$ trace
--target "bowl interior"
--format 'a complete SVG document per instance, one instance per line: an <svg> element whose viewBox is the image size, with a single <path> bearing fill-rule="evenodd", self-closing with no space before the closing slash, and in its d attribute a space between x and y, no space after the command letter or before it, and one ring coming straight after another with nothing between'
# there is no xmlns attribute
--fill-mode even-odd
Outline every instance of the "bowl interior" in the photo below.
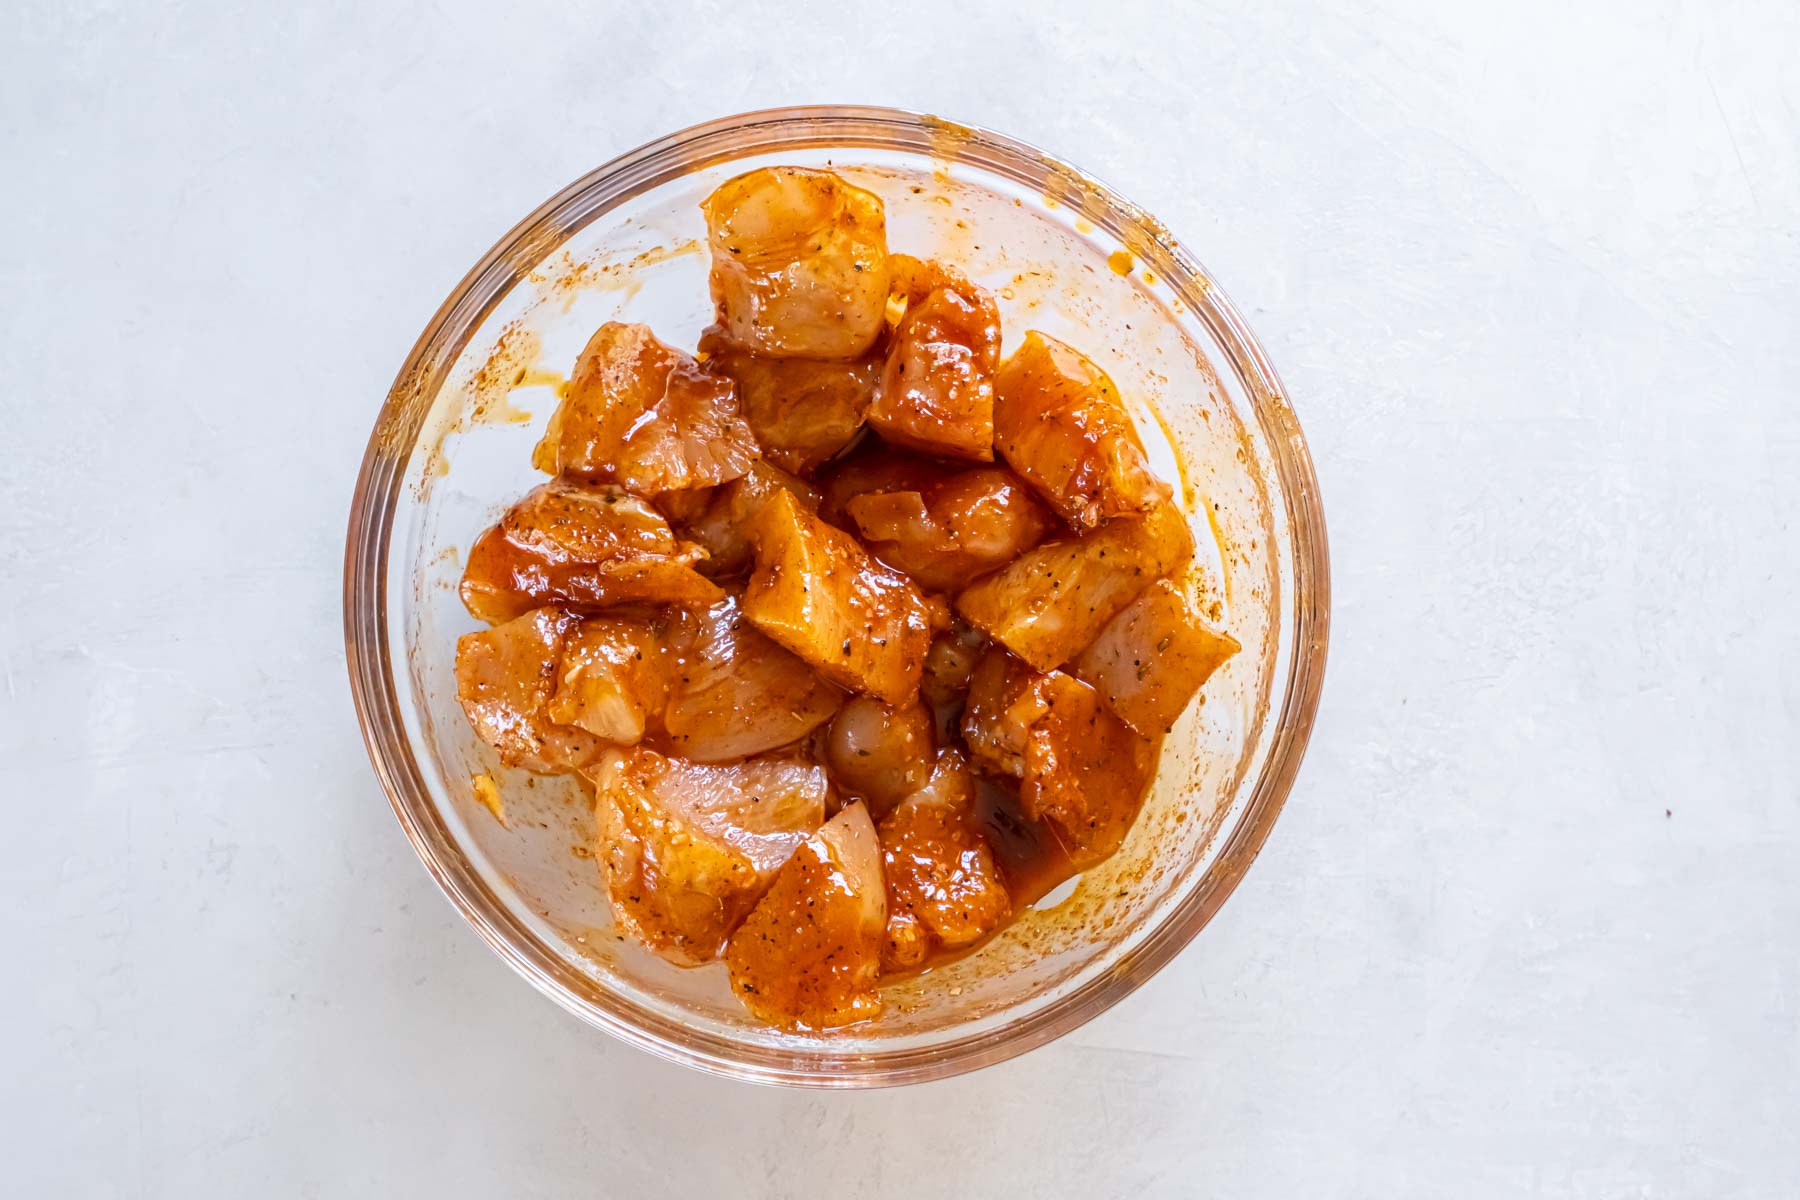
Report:
<svg viewBox="0 0 1800 1200"><path fill-rule="evenodd" d="M1276 382L1227 303L1160 227L1086 178L1005 140L898 113L854 118L814 113L803 124L749 117L676 136L589 176L513 232L445 307L403 373L371 451L352 532L349 624L358 696L378 768L421 855L475 926L534 983L577 1013L662 1054L752 1078L818 1083L885 1082L950 1072L1017 1052L1085 1019L1138 983L1202 925L1253 856L1286 791L1309 725L1323 649L1323 548L1303 445ZM592 819L575 784L505 769L471 731L454 697L455 638L474 627L455 591L468 546L511 502L541 481L528 462L579 348L604 320L644 321L668 342L691 348L710 316L700 200L731 174L774 162L832 168L884 197L892 249L948 259L999 296L1009 353L1030 327L1064 339L1094 357L1138 406L1138 424L1161 470L1178 488L1195 530L1205 595L1244 646L1169 735L1154 792L1122 851L973 955L888 989L879 1021L824 1037L783 1033L752 1022L727 991L722 966L678 970L615 933L591 842ZM478 802L471 779L483 772L502 785L505 824Z"/></svg>

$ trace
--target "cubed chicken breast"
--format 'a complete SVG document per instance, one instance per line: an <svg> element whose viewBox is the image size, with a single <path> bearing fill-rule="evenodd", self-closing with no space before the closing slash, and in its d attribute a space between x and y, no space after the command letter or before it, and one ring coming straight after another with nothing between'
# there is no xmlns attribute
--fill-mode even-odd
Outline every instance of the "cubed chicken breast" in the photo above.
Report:
<svg viewBox="0 0 1800 1200"><path fill-rule="evenodd" d="M1129 412L1109 376L1078 351L1037 331L1031 331L996 376L994 439L997 451L1059 514L1079 528L1091 528L1110 518L1142 513L1171 498L1171 488L1153 474Z"/></svg>
<svg viewBox="0 0 1800 1200"><path fill-rule="evenodd" d="M911 490L873 491L848 499L844 509L873 554L903 571L932 591L952 592L1012 560L1047 536L1057 526L1052 515L1014 473L1001 467L983 467L951 474Z"/></svg>
<svg viewBox="0 0 1800 1200"><path fill-rule="evenodd" d="M695 571L693 564L705 558L703 549L677 540L667 521L653 507L612 486L586 487L555 480L532 491L474 542L461 583L461 598L473 616L491 622L506 621L533 608L548 605L589 610L636 602L707 606L723 597L723 591Z"/></svg>
<svg viewBox="0 0 1800 1200"><path fill-rule="evenodd" d="M724 183L703 202L711 254L710 288L724 335L743 349L763 355L823 359L857 359L870 351L883 328L890 285L884 211L880 198L829 171L777 166L750 171Z"/></svg>
<svg viewBox="0 0 1800 1200"><path fill-rule="evenodd" d="M659 727L670 685L672 657L666 653L659 627L666 623L663 618L645 615L604 615L581 618L569 633L562 650L555 688L547 706L546 715L557 724L582 728L605 742L626 747L642 741L648 728Z"/></svg>
<svg viewBox="0 0 1800 1200"><path fill-rule="evenodd" d="M789 472L812 472L846 448L863 426L865 416L880 382L881 360L872 357L843 361L772 357L745 352L712 328L702 338L699 349L707 355L706 368L734 380L742 414L756 436L768 461Z"/></svg>
<svg viewBox="0 0 1800 1200"><path fill-rule="evenodd" d="M877 441L868 441L818 477L820 496L819 511L829 522L855 533L856 528L847 511L848 503L859 496L897 491L918 491L951 475L954 469L943 463L884 445Z"/></svg>
<svg viewBox="0 0 1800 1200"><path fill-rule="evenodd" d="M976 581L956 597L956 610L969 622L1041 671L1056 668L1082 652L1108 623L1153 582L1192 558L1194 539L1183 514L1170 502L1163 502L1139 517L1116 519L1085 535L1052 539L1028 550L1003 568Z"/></svg>
<svg viewBox="0 0 1800 1200"><path fill-rule="evenodd" d="M796 656L756 630L745 617L736 599L730 597L709 609L682 613L673 623L670 640L674 662L668 701L661 717L669 749L696 761L711 762L758 754L794 743L831 719L845 699L844 693Z"/></svg>
<svg viewBox="0 0 1800 1200"><path fill-rule="evenodd" d="M817 508L820 493L810 485L764 461L754 462L744 476L714 490L706 507L692 519L679 526L683 534L704 548L708 556L697 568L712 579L740 575L751 567L754 557L750 534L763 505L778 490L790 491L808 510Z"/></svg>
<svg viewBox="0 0 1800 1200"><path fill-rule="evenodd" d="M1143 736L1160 736L1168 731L1214 671L1241 648L1235 638L1208 622L1186 590L1170 579L1158 580L1110 622L1072 664L1073 674L1095 687L1111 709Z"/></svg>
<svg viewBox="0 0 1800 1200"><path fill-rule="evenodd" d="M489 629L463 635L457 642L455 670L458 698L474 731L498 752L502 762L543 774L572 770L593 761L604 749L604 743L587 729L554 721L546 711L557 685L558 667L569 635L580 624L574 615L544 607Z"/></svg>
<svg viewBox="0 0 1800 1200"><path fill-rule="evenodd" d="M875 1017L881 1009L877 986L887 913L881 849L871 820L861 802L846 807L796 850L769 889L730 939L725 953L731 987L755 1017L786 1028L816 1030L838 1027Z"/></svg>
<svg viewBox="0 0 1800 1200"><path fill-rule="evenodd" d="M883 855L889 921L882 952L882 969L892 972L919 969L934 952L967 949L999 928L1011 915L1012 905L1006 884L976 814L976 784L962 755L953 749L940 751L930 782L903 800L877 824Z"/></svg>
<svg viewBox="0 0 1800 1200"><path fill-rule="evenodd" d="M616 917L622 926L668 959L685 964L712 960L795 852L823 823L829 787L824 769L799 758L765 758L724 765L696 764L641 748L609 752L586 774L595 798L597 849Z"/></svg>
<svg viewBox="0 0 1800 1200"><path fill-rule="evenodd" d="M935 759L934 719L929 709L917 702L896 707L867 696L857 696L846 703L833 720L824 743L824 758L839 791L866 799L875 815L883 814L902 799L928 784Z"/></svg>
<svg viewBox="0 0 1800 1200"><path fill-rule="evenodd" d="M972 760L982 771L992 775L1022 778L1024 771L1024 757L1030 726L1046 711L1040 685L1046 677L1001 647L991 645L979 658L971 675L960 729Z"/></svg>
<svg viewBox="0 0 1800 1200"><path fill-rule="evenodd" d="M963 703L968 693L973 672L989 644L987 637L960 620L955 620L951 627L935 636L928 650L921 680L921 696L928 703L941 708Z"/></svg>
<svg viewBox="0 0 1800 1200"><path fill-rule="evenodd" d="M724 376L708 373L690 356L659 341L645 325L608 322L593 335L578 360L566 393L534 455L534 465L547 472L594 482L615 482L639 496L717 485L742 475L760 451L754 436L740 413L734 384Z"/></svg>
<svg viewBox="0 0 1800 1200"><path fill-rule="evenodd" d="M879 392L868 411L869 424L890 444L935 455L984 462L994 459L995 374L1000 362L1001 335L999 314L993 296L944 264L896 254L890 258L894 291L905 297L906 307L890 341Z"/></svg>
<svg viewBox="0 0 1800 1200"><path fill-rule="evenodd" d="M1027 816L1051 825L1076 868L1085 869L1114 854L1134 822L1155 771L1158 743L1138 735L1106 707L1095 689L1062 672L1051 672L1034 689L1045 710L1031 723L1026 741L1018 804Z"/></svg>
<svg viewBox="0 0 1800 1200"><path fill-rule="evenodd" d="M1138 735L1106 706L1096 689L1061 671L1040 673L997 647L985 654L973 675L962 729L973 763L988 774L1019 778L1018 808L1029 819L1049 825L1077 870L1113 854L1134 820L1155 768L1157 743Z"/></svg>
<svg viewBox="0 0 1800 1200"><path fill-rule="evenodd" d="M764 505L756 523L756 565L743 598L743 612L759 629L839 685L898 705L913 700L932 632L932 614L919 590L903 575L875 561L851 536L823 522L783 489Z"/></svg>
<svg viewBox="0 0 1800 1200"><path fill-rule="evenodd" d="M697 541L685 527L699 520L717 496L732 485L728 483L724 485L663 492L655 497L653 505L670 523L680 535ZM702 570L711 571L710 559L701 565ZM753 471L762 464L759 459L749 468Z"/></svg>

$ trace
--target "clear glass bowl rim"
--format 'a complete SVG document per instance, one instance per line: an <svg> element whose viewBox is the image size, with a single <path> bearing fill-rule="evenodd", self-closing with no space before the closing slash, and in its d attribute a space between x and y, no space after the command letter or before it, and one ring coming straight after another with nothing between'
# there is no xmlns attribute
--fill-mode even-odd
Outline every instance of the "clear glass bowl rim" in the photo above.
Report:
<svg viewBox="0 0 1800 1200"><path fill-rule="evenodd" d="M1292 788L1315 718L1323 681L1329 620L1329 572L1325 526L1311 459L1285 391L1269 359L1235 307L1200 264L1157 220L1088 174L1016 138L916 112L873 106L797 106L734 115L687 128L628 151L569 185L516 225L459 282L414 345L380 411L355 485L345 553L344 610L346 653L354 703L370 759L409 842L451 902L497 954L540 991L583 1020L656 1055L720 1075L756 1082L821 1087L880 1086L949 1077L1018 1055L1082 1025L1142 985L1196 935L1229 896L1259 851ZM1012 1024L945 1042L870 1054L834 1054L827 1043L788 1048L751 1045L663 1018L611 992L584 995L572 970L528 933L480 878L440 821L403 728L388 645L388 548L408 462L432 399L474 330L506 293L570 235L617 205L670 179L724 160L823 145L907 151L968 163L1055 197L1134 250L1207 327L1247 391L1279 478L1278 519L1289 529L1292 651L1268 757L1245 809L1211 868L1114 968Z"/></svg>

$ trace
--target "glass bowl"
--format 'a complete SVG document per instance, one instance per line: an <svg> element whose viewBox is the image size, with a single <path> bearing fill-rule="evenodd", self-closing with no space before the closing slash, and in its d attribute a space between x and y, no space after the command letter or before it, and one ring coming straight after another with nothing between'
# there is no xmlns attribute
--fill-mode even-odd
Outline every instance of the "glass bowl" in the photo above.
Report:
<svg viewBox="0 0 1800 1200"><path fill-rule="evenodd" d="M1239 314L1189 252L1155 219L1082 172L1014 139L919 114L875 107L804 107L745 114L686 129L621 156L565 189L510 231L464 278L418 339L379 413L357 483L345 556L347 666L369 754L406 834L443 891L492 948L537 989L585 1020L661 1056L731 1077L789 1085L870 1086L939 1078L1012 1057L1082 1024L1142 984L1197 933L1229 895L1263 843L1295 778L1320 696L1328 620L1327 546L1314 476L1298 423L1276 374ZM1162 470L1179 488L1202 549L1198 577L1244 649L1216 675L1168 738L1157 781L1127 842L1114 858L1043 901L976 954L887 988L879 1020L829 1034L788 1033L754 1023L729 994L720 964L683 971L615 934L591 845L591 813L573 782L506 771L474 736L457 705L452 671L456 636L476 626L456 597L462 556L480 530L536 482L529 455L555 404L555 387L591 331L608 318L648 322L666 341L690 347L710 317L700 200L725 177L771 162L832 167L884 196L894 249L947 258L999 296L1010 351L1028 327L1062 337L1094 357L1141 407L1138 421ZM499 782L505 818L481 805L473 779L484 774Z"/></svg>

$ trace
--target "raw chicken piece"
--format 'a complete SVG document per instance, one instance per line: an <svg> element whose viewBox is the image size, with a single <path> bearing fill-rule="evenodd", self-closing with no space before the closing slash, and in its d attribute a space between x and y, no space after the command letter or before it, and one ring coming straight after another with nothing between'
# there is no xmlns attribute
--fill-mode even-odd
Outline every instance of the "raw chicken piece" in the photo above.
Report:
<svg viewBox="0 0 1800 1200"><path fill-rule="evenodd" d="M1091 528L1109 518L1144 512L1171 499L1171 488L1153 475L1128 410L1110 378L1077 350L1033 330L997 373L993 443L1003 458L1041 494L1057 512L1079 528Z"/></svg>
<svg viewBox="0 0 1800 1200"><path fill-rule="evenodd" d="M773 884L731 938L725 954L732 988L756 1018L785 1027L816 1030L840 1026L875 1017L881 1009L876 987L887 916L880 844L863 804L846 807L796 850Z"/></svg>
<svg viewBox="0 0 1800 1200"><path fill-rule="evenodd" d="M858 434L880 381L881 361L873 357L842 361L768 357L751 353L731 344L715 329L709 329L699 343L709 369L735 381L741 411L771 463L796 473L812 471L842 451Z"/></svg>
<svg viewBox="0 0 1800 1200"><path fill-rule="evenodd" d="M1072 665L1073 674L1095 687L1112 710L1143 736L1158 736L1168 731L1210 675L1241 647L1229 633L1211 627L1184 589L1167 579L1157 581L1110 622Z"/></svg>
<svg viewBox="0 0 1800 1200"><path fill-rule="evenodd" d="M890 284L882 200L831 172L791 167L768 167L726 181L703 202L712 260L710 287L724 335L740 347L758 354L823 359L856 359L870 351L882 329Z"/></svg>
<svg viewBox="0 0 1800 1200"><path fill-rule="evenodd" d="M706 550L708 557L699 569L709 576L724 577L739 574L751 566L754 556L750 535L753 524L763 505L776 490L788 490L808 509L816 508L820 495L811 485L765 462L754 463L745 475L715 490L705 509L683 527L683 533L697 542Z"/></svg>
<svg viewBox="0 0 1800 1200"><path fill-rule="evenodd" d="M825 761L839 790L865 798L878 815L926 784L932 776L934 757L934 721L930 711L917 702L896 708L862 695L847 702L833 720L825 744Z"/></svg>
<svg viewBox="0 0 1800 1200"><path fill-rule="evenodd" d="M977 818L981 829L992 850L1016 912L1034 904L1080 872L1071 861L1058 833L1047 823L1027 818L1018 805L1018 781L989 775L977 775Z"/></svg>
<svg viewBox="0 0 1800 1200"><path fill-rule="evenodd" d="M732 485L728 484L717 487L688 489L661 493L655 498L654 507L679 531L685 536L692 536L684 527L698 520L717 496ZM749 470L754 471L759 464L754 462ZM703 569L710 568L710 561L703 565Z"/></svg>
<svg viewBox="0 0 1800 1200"><path fill-rule="evenodd" d="M566 642L579 619L556 609L542 608L490 629L467 634L458 639L455 664L458 698L473 729L496 750L504 763L544 774L585 766L601 753L605 745L587 730L554 722L545 711L556 684L557 667Z"/></svg>
<svg viewBox="0 0 1800 1200"><path fill-rule="evenodd" d="M899 491L917 491L954 473L948 465L870 440L817 477L820 500L818 511L827 521L854 534L858 529L848 512L848 504L859 496Z"/></svg>
<svg viewBox="0 0 1800 1200"><path fill-rule="evenodd" d="M1109 857L1119 846L1134 821L1155 771L1158 743L1141 737L1105 707L1096 690L1063 672L1051 672L1034 689L1045 711L1030 724L1023 759L1024 772L1018 800L1024 815L1051 825L1076 869L1085 869Z"/></svg>
<svg viewBox="0 0 1800 1200"><path fill-rule="evenodd" d="M929 784L910 795L879 822L878 835L883 851L888 917L882 960L884 971L917 969L934 950L957 950L973 945L1001 926L1012 913L1011 899L992 850L976 817L976 785L963 756L953 748L940 752Z"/></svg>
<svg viewBox="0 0 1800 1200"><path fill-rule="evenodd" d="M1154 581L1192 558L1194 541L1183 514L1168 501L1137 518L1119 518L1083 536L1053 539L1025 552L1005 567L977 581L956 597L956 609L964 618L1040 670L1051 670L1082 652L1117 614Z"/></svg>
<svg viewBox="0 0 1800 1200"><path fill-rule="evenodd" d="M999 312L992 295L943 264L895 254L890 259L894 291L904 295L908 304L891 340L882 375L880 391L868 411L869 424L890 444L933 454L976 461L991 461L994 456L995 373L999 365L1001 340Z"/></svg>
<svg viewBox="0 0 1800 1200"><path fill-rule="evenodd" d="M1048 824L1077 870L1110 856L1132 824L1155 767L1157 743L1140 737L1106 707L1095 689L1061 671L1038 673L997 647L984 656L973 677L963 723L964 736L974 762L984 771L1020 779L1019 808L1026 818Z"/></svg>
<svg viewBox="0 0 1800 1200"><path fill-rule="evenodd" d="M473 616L491 622L502 622L543 604L592 610L637 601L705 607L723 597L723 591L695 571L692 564L705 557L702 549L676 539L667 521L651 506L613 487L588 488L556 480L533 490L474 542L461 583L461 598Z"/></svg>
<svg viewBox="0 0 1800 1200"><path fill-rule="evenodd" d="M756 754L796 742L830 719L844 701L844 694L797 657L759 632L746 620L735 598L728 598L710 609L681 614L670 634L675 657L674 676L662 722L671 749L688 758L706 763Z"/></svg>
<svg viewBox="0 0 1800 1200"><path fill-rule="evenodd" d="M934 637L927 653L921 680L921 697L931 704L942 707L961 703L968 693L972 674L988 645L987 638L958 619L950 628Z"/></svg>
<svg viewBox="0 0 1800 1200"><path fill-rule="evenodd" d="M731 380L707 372L690 356L660 342L645 325L608 322L591 337L578 360L566 393L533 456L534 465L545 472L594 481L615 481L632 492L646 496L719 484L741 476L760 451L754 436L742 416Z"/></svg>
<svg viewBox="0 0 1800 1200"><path fill-rule="evenodd" d="M582 728L604 741L619 745L634 745L643 739L647 729L659 724L668 692L672 665L653 617L610 615L581 618L569 633L562 650L555 689L546 708L547 717L558 724Z"/></svg>
<svg viewBox="0 0 1800 1200"><path fill-rule="evenodd" d="M972 760L986 773L1017 778L1023 777L1025 752L1030 726L1046 711L1039 684L1046 678L999 646L991 646L980 658L970 678L961 729Z"/></svg>
<svg viewBox="0 0 1800 1200"><path fill-rule="evenodd" d="M727 765L698 765L642 748L610 752L586 775L593 788L598 836L597 855L604 868L614 911L621 925L658 952L678 963L697 963L717 958L728 938L796 850L823 822L829 787L824 769L801 759L772 757Z"/></svg>
<svg viewBox="0 0 1800 1200"><path fill-rule="evenodd" d="M915 694L930 638L932 613L916 587L903 576L870 558L853 537L824 523L785 491L778 491L763 507L755 525L756 565L743 598L743 612L759 629L796 654L833 682L896 704L911 702Z"/></svg>
<svg viewBox="0 0 1800 1200"><path fill-rule="evenodd" d="M955 591L980 575L1006 564L1046 536L1055 526L1054 518L1015 474L1001 467L983 467L948 475L911 490L872 491L850 498L843 507L873 554L935 591Z"/></svg>

